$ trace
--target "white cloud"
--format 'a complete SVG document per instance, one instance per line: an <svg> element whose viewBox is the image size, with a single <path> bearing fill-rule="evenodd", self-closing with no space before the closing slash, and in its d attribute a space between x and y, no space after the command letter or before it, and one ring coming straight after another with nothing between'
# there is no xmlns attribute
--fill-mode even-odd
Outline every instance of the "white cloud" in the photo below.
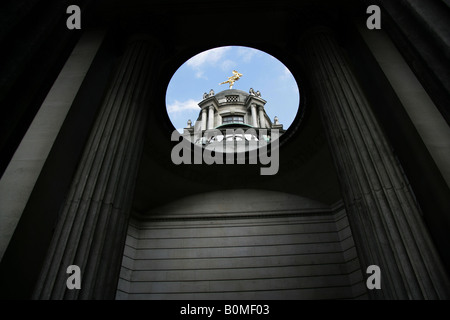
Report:
<svg viewBox="0 0 450 320"><path fill-rule="evenodd" d="M237 65L234 61L227 59L221 63L221 68L223 71L227 71L231 73L231 69L232 71Z"/></svg>
<svg viewBox="0 0 450 320"><path fill-rule="evenodd" d="M191 67L192 69L196 71L196 78L203 78L208 79L204 74L203 68L208 67L212 67L217 66L224 57L227 51L231 49L230 47L220 47L222 48L217 48L206 51L199 54L187 61L187 66Z"/></svg>
<svg viewBox="0 0 450 320"><path fill-rule="evenodd" d="M299 92L299 88L298 90L297 84L294 77L290 71L287 67L284 67L283 73L280 77L280 80L287 81L290 83L289 87L292 92L298 94Z"/></svg>
<svg viewBox="0 0 450 320"><path fill-rule="evenodd" d="M193 70L196 78L208 79L205 72L206 68L219 68L223 71L229 71L238 67L236 61L231 60L227 58L227 54L233 48L228 46L229 47L222 47L209 50L201 53L188 60L186 64L189 67ZM259 51L251 48L245 48L239 47L236 52L238 59L243 63L250 63L255 55L259 55Z"/></svg>
<svg viewBox="0 0 450 320"><path fill-rule="evenodd" d="M280 80L286 80L291 79L292 76L293 78L292 74L288 68L284 66L282 73L279 77Z"/></svg>
<svg viewBox="0 0 450 320"><path fill-rule="evenodd" d="M197 70L195 74L195 77L198 78L202 78L207 80L208 79L205 75L204 77L204 71L202 70Z"/></svg>
<svg viewBox="0 0 450 320"><path fill-rule="evenodd" d="M182 112L196 110L194 111L199 111L199 107L197 102L193 99L191 99L186 101L182 102L175 100L175 102L167 106L167 110L169 114L179 113Z"/></svg>
<svg viewBox="0 0 450 320"><path fill-rule="evenodd" d="M239 48L237 52L237 54L241 57L243 62L247 63L251 62L252 59L254 55L255 55L259 52L257 50L249 48Z"/></svg>

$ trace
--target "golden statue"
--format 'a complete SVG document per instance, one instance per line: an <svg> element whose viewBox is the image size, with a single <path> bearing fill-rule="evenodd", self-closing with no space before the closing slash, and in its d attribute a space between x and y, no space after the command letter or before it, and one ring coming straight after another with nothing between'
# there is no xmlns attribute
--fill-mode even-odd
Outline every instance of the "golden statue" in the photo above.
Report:
<svg viewBox="0 0 450 320"><path fill-rule="evenodd" d="M228 76L228 80L223 82L218 85L220 85L228 83L230 84L229 89L232 89L233 86L236 80L237 82L243 75L238 72L235 70L233 70L233 76L229 77Z"/></svg>

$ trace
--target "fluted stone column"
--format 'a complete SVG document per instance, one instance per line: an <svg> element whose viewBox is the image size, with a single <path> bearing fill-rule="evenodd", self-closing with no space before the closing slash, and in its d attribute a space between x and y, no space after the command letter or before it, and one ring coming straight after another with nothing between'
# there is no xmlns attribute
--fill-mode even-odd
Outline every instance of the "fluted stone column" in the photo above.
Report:
<svg viewBox="0 0 450 320"><path fill-rule="evenodd" d="M260 128L265 128L265 120L264 111L262 106L258 106L259 114Z"/></svg>
<svg viewBox="0 0 450 320"><path fill-rule="evenodd" d="M254 127L258 127L257 114L256 110L256 106L255 104L251 104L251 110L252 122Z"/></svg>
<svg viewBox="0 0 450 320"><path fill-rule="evenodd" d="M158 50L150 39L136 38L129 44L94 125L65 203L60 215L42 272L34 293L34 299L114 299L119 274L136 176L143 142L152 79L155 73L154 60ZM81 270L81 290L67 290L66 281L69 276L66 272L68 265L78 265Z"/></svg>
<svg viewBox="0 0 450 320"><path fill-rule="evenodd" d="M214 127L214 106L210 106L209 108L208 123L208 129L213 129Z"/></svg>
<svg viewBox="0 0 450 320"><path fill-rule="evenodd" d="M203 110L202 108L202 120L201 125L202 131L206 130L207 128L207 111L205 107Z"/></svg>
<svg viewBox="0 0 450 320"><path fill-rule="evenodd" d="M324 125L337 170L353 233L364 273L369 265L378 265L381 269L382 290L370 290L371 297L381 299L442 299L449 298L449 280L436 251L407 181L376 119L366 98L346 60L345 54L334 38L331 31L326 29L318 29L305 36L301 44L300 58L303 62L311 84L313 99L321 111Z"/></svg>
<svg viewBox="0 0 450 320"><path fill-rule="evenodd" d="M218 126L222 125L222 117L219 113L218 116L218 121L217 126Z"/></svg>

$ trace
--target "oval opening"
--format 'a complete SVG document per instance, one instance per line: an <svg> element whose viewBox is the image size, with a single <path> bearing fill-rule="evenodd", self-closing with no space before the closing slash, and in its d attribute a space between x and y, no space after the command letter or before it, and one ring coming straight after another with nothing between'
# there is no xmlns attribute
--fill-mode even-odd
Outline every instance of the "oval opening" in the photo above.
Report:
<svg viewBox="0 0 450 320"><path fill-rule="evenodd" d="M196 55L188 60L178 69L170 80L166 94L166 106L168 115L176 130L194 144L212 148L215 152L237 152L251 149L255 146L259 148L261 143L268 143L283 135L293 122L298 112L300 101L300 92L294 77L288 68L281 62L268 53L249 47L235 46L226 46L208 50Z"/></svg>

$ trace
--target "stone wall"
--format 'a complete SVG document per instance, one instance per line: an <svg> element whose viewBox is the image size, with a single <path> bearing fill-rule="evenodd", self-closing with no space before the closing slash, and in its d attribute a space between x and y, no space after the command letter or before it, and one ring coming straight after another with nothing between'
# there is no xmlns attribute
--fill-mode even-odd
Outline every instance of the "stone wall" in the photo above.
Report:
<svg viewBox="0 0 450 320"><path fill-rule="evenodd" d="M345 211L341 206L333 209L308 199L276 192L244 190L235 190L200 195L182 199L163 208L156 209L151 219L143 221L134 218L130 223L116 299L342 299L365 298L362 274ZM238 207L246 210L239 213Z"/></svg>

